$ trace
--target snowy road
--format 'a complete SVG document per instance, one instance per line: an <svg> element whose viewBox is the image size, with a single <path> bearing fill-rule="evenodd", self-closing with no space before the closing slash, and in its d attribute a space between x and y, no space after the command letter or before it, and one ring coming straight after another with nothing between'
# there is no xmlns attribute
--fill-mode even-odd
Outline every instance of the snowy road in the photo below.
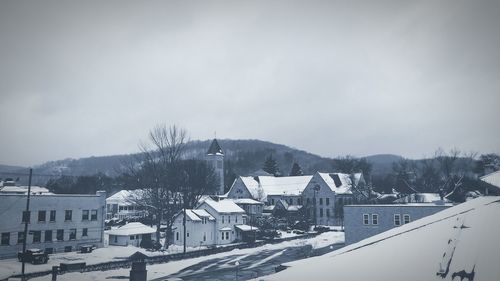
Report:
<svg viewBox="0 0 500 281"><path fill-rule="evenodd" d="M238 274L238 280L246 280L269 274L274 272L274 267L282 263L304 258L308 254L324 253L331 250L330 245L344 242L344 233L340 232L330 232L306 239L300 239L273 244L269 244L254 248L240 249L236 249L229 252L222 253L201 257L170 262L162 264L147 265L148 275L148 280L164 280L171 277L179 277L183 280L235 280L236 276L236 267L235 262L239 261ZM122 280L128 278L130 269L124 268L115 270L88 272L82 273L76 272L59 275L57 279L59 281L90 280L94 281L101 280ZM50 280L50 275L38 278L31 279L35 281Z"/></svg>
<svg viewBox="0 0 500 281"><path fill-rule="evenodd" d="M185 268L176 273L158 278L153 280L161 281L170 278L178 278L185 281L205 280L210 281L235 280L250 280L259 277L271 274L275 272L275 267L283 263L305 258L311 255L323 254L337 249L337 247L331 248L328 246L321 248L315 249L309 244L292 247L284 249L278 249L266 250L244 255L240 254L206 260Z"/></svg>

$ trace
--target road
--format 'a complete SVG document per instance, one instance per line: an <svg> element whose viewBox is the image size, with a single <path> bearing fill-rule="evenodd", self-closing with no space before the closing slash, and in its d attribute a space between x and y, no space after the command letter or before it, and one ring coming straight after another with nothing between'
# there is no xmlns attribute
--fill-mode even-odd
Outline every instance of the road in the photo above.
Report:
<svg viewBox="0 0 500 281"><path fill-rule="evenodd" d="M185 268L174 274L156 279L156 281L167 280L170 278L177 280L191 281L198 280L216 281L229 280L251 280L262 276L271 274L275 272L275 267L283 263L289 262L307 257L326 253L336 249L340 246L332 247L326 247L313 250L311 245L305 245L281 249L265 250L249 254L232 255L221 258L216 258L204 261Z"/></svg>

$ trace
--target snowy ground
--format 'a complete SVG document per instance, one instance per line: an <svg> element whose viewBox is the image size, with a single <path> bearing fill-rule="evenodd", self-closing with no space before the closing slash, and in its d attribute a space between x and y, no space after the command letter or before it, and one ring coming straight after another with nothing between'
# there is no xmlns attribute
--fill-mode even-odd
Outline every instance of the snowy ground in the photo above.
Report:
<svg viewBox="0 0 500 281"><path fill-rule="evenodd" d="M229 265L250 255L258 254L264 252L266 253L271 251L283 253L288 248L310 245L315 249L320 248L339 243L343 243L344 239L344 232L327 232L313 238L305 239L300 239L274 244L270 244L259 247L247 249L238 249L228 252L190 259L170 262L163 264L148 265L148 279L161 278L173 274L175 274L184 269L211 259L223 259L230 257L226 262ZM106 279L113 280L122 280L129 275L130 269L121 269L117 270L80 273L70 273L58 276L58 280L66 281L83 280L102 280ZM107 258L120 257L126 257L134 252L138 249L134 247L111 247L92 252L93 260L104 258L102 255L106 255ZM39 281L44 280L50 280L50 276L39 277L41 278L30 279ZM69 253L68 256L79 255L74 253ZM150 256L150 252L142 251ZM263 263L267 262L264 259ZM17 263L18 268L20 263Z"/></svg>

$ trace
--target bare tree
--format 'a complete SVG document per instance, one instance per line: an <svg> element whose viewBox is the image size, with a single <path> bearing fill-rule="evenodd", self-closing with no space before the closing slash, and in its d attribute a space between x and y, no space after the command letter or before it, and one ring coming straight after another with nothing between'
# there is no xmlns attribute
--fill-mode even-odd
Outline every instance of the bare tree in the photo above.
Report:
<svg viewBox="0 0 500 281"><path fill-rule="evenodd" d="M138 157L139 166L130 166L128 172L128 177L136 184L136 188L142 189L141 195L132 199L138 204L146 208L153 217L154 222L156 226L156 240L160 242L160 230L162 222L166 222L167 232L164 247L168 248L170 241L170 234L172 230L173 220L176 213L181 207L181 198L179 182L176 178L178 164L182 157L187 140L187 134L185 130L176 126L156 125L149 133L149 144L140 143L141 152Z"/></svg>

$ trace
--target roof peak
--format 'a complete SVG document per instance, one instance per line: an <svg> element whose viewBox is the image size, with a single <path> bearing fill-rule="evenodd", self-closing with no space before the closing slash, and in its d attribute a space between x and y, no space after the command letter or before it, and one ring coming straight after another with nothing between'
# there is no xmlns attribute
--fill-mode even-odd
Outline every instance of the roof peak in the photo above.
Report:
<svg viewBox="0 0 500 281"><path fill-rule="evenodd" d="M219 154L223 155L224 154L221 147L220 146L216 138L214 138L207 152L207 155L212 155Z"/></svg>

